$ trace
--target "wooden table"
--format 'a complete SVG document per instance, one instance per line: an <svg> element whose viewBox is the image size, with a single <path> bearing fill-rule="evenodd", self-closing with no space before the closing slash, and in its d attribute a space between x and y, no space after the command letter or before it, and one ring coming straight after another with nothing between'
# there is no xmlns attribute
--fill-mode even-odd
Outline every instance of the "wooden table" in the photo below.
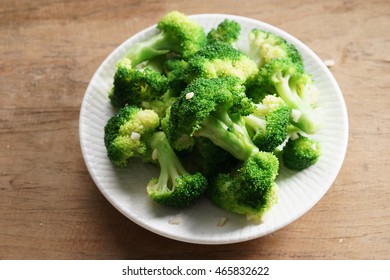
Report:
<svg viewBox="0 0 390 280"><path fill-rule="evenodd" d="M390 116L390 34L390 2L385 0L371 1L229 1L98 1L2 0L0 4L0 234L0 259L390 259L390 162L389 158ZM189 244L171 240L147 231L129 220L112 207L95 186L85 166L80 149L78 127L80 105L88 83L100 63L114 48L136 32L155 23L162 15L175 8L187 14L214 13L235 14L254 18L274 25L288 32L308 45L323 59L333 59L336 65L331 69L343 92L348 109L350 129L348 151L340 173L329 191L317 205L300 219L273 234L254 240L236 244L212 246Z"/></svg>

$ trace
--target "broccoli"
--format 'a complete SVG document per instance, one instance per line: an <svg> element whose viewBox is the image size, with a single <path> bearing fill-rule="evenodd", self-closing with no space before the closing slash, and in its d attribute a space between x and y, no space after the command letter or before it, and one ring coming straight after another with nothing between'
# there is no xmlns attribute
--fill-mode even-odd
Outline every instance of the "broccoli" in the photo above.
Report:
<svg viewBox="0 0 390 280"><path fill-rule="evenodd" d="M146 158L150 157L150 150L146 141L150 138L153 133L157 130L160 124L160 120L157 114L152 110L143 110L134 106L125 106L119 110L117 114L110 118L104 128L104 141L107 151L108 158L116 165L120 167L124 167L128 165L128 160L133 157L137 157Z"/></svg>
<svg viewBox="0 0 390 280"><path fill-rule="evenodd" d="M234 47L242 29L236 21L226 19L206 34L202 26L181 13L174 11L165 15L157 24L157 32L148 40L134 44L124 58L118 62L112 89L109 94L110 103L119 110L107 123L104 129L104 142L109 160L116 166L125 167L131 158L138 158L158 165L160 169L159 177L153 178L146 184L146 193L155 203L178 208L187 207L206 193L215 205L231 212L244 215L249 219L258 222L262 217L277 201L277 188L276 179L281 161L289 169L302 170L316 163L321 155L321 148L318 142L311 139L307 135L316 133L324 124L316 109L319 94L311 75L305 73L302 57L294 46L275 34L258 29L251 30L249 37L249 50L248 55Z"/></svg>
<svg viewBox="0 0 390 280"><path fill-rule="evenodd" d="M188 75L187 70L188 62L182 59L174 58L165 61L163 65L164 72L167 77L169 85L170 91L171 91L173 96L177 96L180 95L181 91L184 90L187 85L187 77Z"/></svg>
<svg viewBox="0 0 390 280"><path fill-rule="evenodd" d="M202 78L197 79L187 86L180 97L177 98L171 108L167 131L168 139L175 149L180 150L190 148L193 144L192 136L201 136L210 139L215 145L219 146L230 153L236 158L242 160L246 159L249 155L258 150L252 141L246 129L242 116L250 114L253 110L253 105L245 95L244 88L240 83L239 78L228 77L208 79Z"/></svg>
<svg viewBox="0 0 390 280"><path fill-rule="evenodd" d="M207 181L205 177L199 173L192 175L185 170L168 142L164 132L158 130L160 120L158 116L154 111L140 108L133 106L125 106L116 115L109 119L105 127L105 135L104 139L108 157L116 166L123 167L127 166L129 159L135 157L139 157L147 161L149 161L157 159L161 169L159 178L152 178L147 185L147 193L154 201L168 206L177 207L182 207L187 206L201 196L206 189Z"/></svg>
<svg viewBox="0 0 390 280"><path fill-rule="evenodd" d="M164 75L149 68L141 69L136 69L131 66L131 61L127 58L122 58L117 64L117 68L114 77L113 88L109 94L109 98L113 106L119 108L124 107L126 104L141 107L143 102L151 102L160 98L165 94L169 87L168 80Z"/></svg>
<svg viewBox="0 0 390 280"><path fill-rule="evenodd" d="M220 173L210 184L207 193L211 201L216 205L222 208L235 213L247 215L247 217L253 220L259 221L264 213L270 209L277 201L277 186L275 181L279 168L279 161L273 154L266 152L257 152L252 155L237 169L229 173Z"/></svg>
<svg viewBox="0 0 390 280"><path fill-rule="evenodd" d="M207 35L207 38L209 42L214 41L219 41L231 44L235 43L238 39L239 35L240 35L241 27L238 23L232 20L226 19L220 23L216 28L211 29Z"/></svg>
<svg viewBox="0 0 390 280"><path fill-rule="evenodd" d="M289 122L289 108L285 102L279 97L268 95L263 99L262 103L257 104L256 108L253 113L244 117L246 126L252 138L252 140L261 151L272 152L280 145L284 142L287 137L287 130Z"/></svg>
<svg viewBox="0 0 390 280"><path fill-rule="evenodd" d="M174 53L186 58L191 56L206 44L207 40L205 32L202 26L182 13L175 11L173 11L166 14L157 24L158 33L147 40L134 44L130 49L126 55L131 61L133 67L143 62L164 54L170 53Z"/></svg>
<svg viewBox="0 0 390 280"><path fill-rule="evenodd" d="M321 155L322 153L320 145L318 142L308 137L298 133L296 138L290 137L286 144L283 148L282 153L282 159L285 166L290 169L299 171L304 169L316 163Z"/></svg>
<svg viewBox="0 0 390 280"><path fill-rule="evenodd" d="M215 145L212 141L207 138L203 137L196 137L195 140L196 140L193 148L189 154L184 157L190 163L192 168L199 171L207 178L211 178L222 172L225 172L229 170L234 166L238 164L238 160L236 159L229 153L220 147Z"/></svg>
<svg viewBox="0 0 390 280"><path fill-rule="evenodd" d="M268 63L261 67L256 79L256 83L259 90L267 93L268 94L276 94L284 100L290 109L291 123L296 126L304 132L308 134L313 134L319 131L323 125L323 121L321 116L315 109L316 104L315 97L318 93L310 76L306 74L300 65L287 59L274 59Z"/></svg>
<svg viewBox="0 0 390 280"><path fill-rule="evenodd" d="M290 44L284 39L276 34L256 28L249 33L249 55L257 64L260 67L269 62L273 59L278 58L289 59L293 62L303 66L303 62L302 58L300 54L294 45Z"/></svg>
<svg viewBox="0 0 390 280"><path fill-rule="evenodd" d="M152 178L147 185L147 194L156 202L164 205L178 208L187 207L200 197L205 192L207 184L207 180L202 174L198 172L192 175L186 171L170 145L164 132L158 131L153 134L150 140L150 146L153 150L153 158L157 158L160 168L160 174L159 178Z"/></svg>
<svg viewBox="0 0 390 280"><path fill-rule="evenodd" d="M202 77L203 78L211 78L231 76L239 78L243 84L255 78L256 74L258 73L258 69L256 63L243 53L233 47L229 44L219 41L212 41L192 56L188 62L187 72L189 82L196 78Z"/></svg>

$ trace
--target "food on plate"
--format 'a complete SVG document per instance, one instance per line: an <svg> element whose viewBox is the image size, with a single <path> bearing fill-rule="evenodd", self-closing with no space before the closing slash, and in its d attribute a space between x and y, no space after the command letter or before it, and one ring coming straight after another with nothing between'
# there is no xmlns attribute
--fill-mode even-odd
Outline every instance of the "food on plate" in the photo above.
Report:
<svg viewBox="0 0 390 280"><path fill-rule="evenodd" d="M317 110L319 92L311 75L305 71L303 59L297 49L280 36L257 28L250 31L248 37L242 36L240 26L236 21L226 19L208 31L191 18L177 11L167 13L158 23L156 34L131 46L125 56L117 62L112 88L108 95L108 100L114 108L118 109L117 113L108 120L104 132L104 140L108 157L118 168L128 166L130 158L140 158L139 164L156 164L160 169L160 177L151 179L145 186L145 193L156 203L177 208L188 207L202 197L206 197L217 206L234 213L245 215L249 220L258 222L278 201L276 180L282 165L298 172L315 164L321 156L321 145L311 137L323 127L322 115ZM238 47L237 41L248 44L247 53Z"/></svg>

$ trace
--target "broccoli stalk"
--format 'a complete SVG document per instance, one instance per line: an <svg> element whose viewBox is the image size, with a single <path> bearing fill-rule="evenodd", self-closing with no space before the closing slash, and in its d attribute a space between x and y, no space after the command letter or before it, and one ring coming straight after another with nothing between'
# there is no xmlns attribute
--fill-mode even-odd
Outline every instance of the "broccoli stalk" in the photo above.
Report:
<svg viewBox="0 0 390 280"><path fill-rule="evenodd" d="M241 117L237 116L230 116L228 112L224 106L219 106L208 118L204 119L201 123L202 128L195 133L195 136L202 136L208 138L216 145L227 151L237 159L244 160L254 153L258 151L258 149L250 139L251 139L245 127L245 124Z"/></svg>
<svg viewBox="0 0 390 280"><path fill-rule="evenodd" d="M130 48L126 56L130 59L133 67L145 61L149 60L158 56L173 52L185 58L191 56L207 43L206 35L202 26L180 12L173 11L168 13L158 22L157 27L159 31L157 34L146 40L135 44Z"/></svg>
<svg viewBox="0 0 390 280"><path fill-rule="evenodd" d="M147 186L147 193L153 200L164 205L180 208L181 207L186 207L199 198L204 192L206 188L207 182L204 176L198 172L192 175L188 172L187 172L171 147L164 132L161 131L154 133L150 141L150 145L153 150L153 157L158 160L160 168L160 175L158 179L154 178L150 180Z"/></svg>
<svg viewBox="0 0 390 280"><path fill-rule="evenodd" d="M171 109L167 130L168 138L175 148L180 150L192 147L191 137L206 137L216 145L226 150L236 158L241 160L245 160L253 153L259 150L252 141L245 127L245 123L241 116L249 114L253 109L253 105L246 97L244 93L244 87L240 84L239 79L231 77L222 78L206 79L200 78L191 83L176 100Z"/></svg>
<svg viewBox="0 0 390 280"><path fill-rule="evenodd" d="M291 123L296 126L304 132L308 134L313 134L319 131L323 125L323 121L320 115L315 109L312 100L309 96L316 92L308 89L312 88L312 80L304 73L303 68L287 59L273 59L271 62L265 65L260 69L257 81L259 87L268 89L272 86L278 95L280 97L284 100L291 110ZM310 83L311 87L307 87L308 83Z"/></svg>

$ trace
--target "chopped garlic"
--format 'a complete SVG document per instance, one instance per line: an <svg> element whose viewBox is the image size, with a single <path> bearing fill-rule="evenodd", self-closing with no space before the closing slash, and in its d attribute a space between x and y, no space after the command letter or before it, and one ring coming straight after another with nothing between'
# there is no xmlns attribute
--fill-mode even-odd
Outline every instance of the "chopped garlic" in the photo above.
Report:
<svg viewBox="0 0 390 280"><path fill-rule="evenodd" d="M187 100L191 99L194 95L194 92L190 92L186 94L186 98Z"/></svg>
<svg viewBox="0 0 390 280"><path fill-rule="evenodd" d="M294 132L295 133L291 133L290 138L292 141L293 141L299 138L299 137L298 133Z"/></svg>
<svg viewBox="0 0 390 280"><path fill-rule="evenodd" d="M181 222L181 217L178 215L173 217L169 220L169 224L175 225L179 225Z"/></svg>
<svg viewBox="0 0 390 280"><path fill-rule="evenodd" d="M228 220L228 218L226 217L222 217L218 222L217 226L219 227L223 227L226 223Z"/></svg>
<svg viewBox="0 0 390 280"><path fill-rule="evenodd" d="M130 138L133 140L139 140L141 136L140 134L136 132L132 132Z"/></svg>
<svg viewBox="0 0 390 280"><path fill-rule="evenodd" d="M298 122L302 114L302 112L298 110L294 109L292 109L292 118L294 122Z"/></svg>
<svg viewBox="0 0 390 280"><path fill-rule="evenodd" d="M324 60L324 64L328 67L332 67L335 66L335 61L331 59L327 59L329 60Z"/></svg>

